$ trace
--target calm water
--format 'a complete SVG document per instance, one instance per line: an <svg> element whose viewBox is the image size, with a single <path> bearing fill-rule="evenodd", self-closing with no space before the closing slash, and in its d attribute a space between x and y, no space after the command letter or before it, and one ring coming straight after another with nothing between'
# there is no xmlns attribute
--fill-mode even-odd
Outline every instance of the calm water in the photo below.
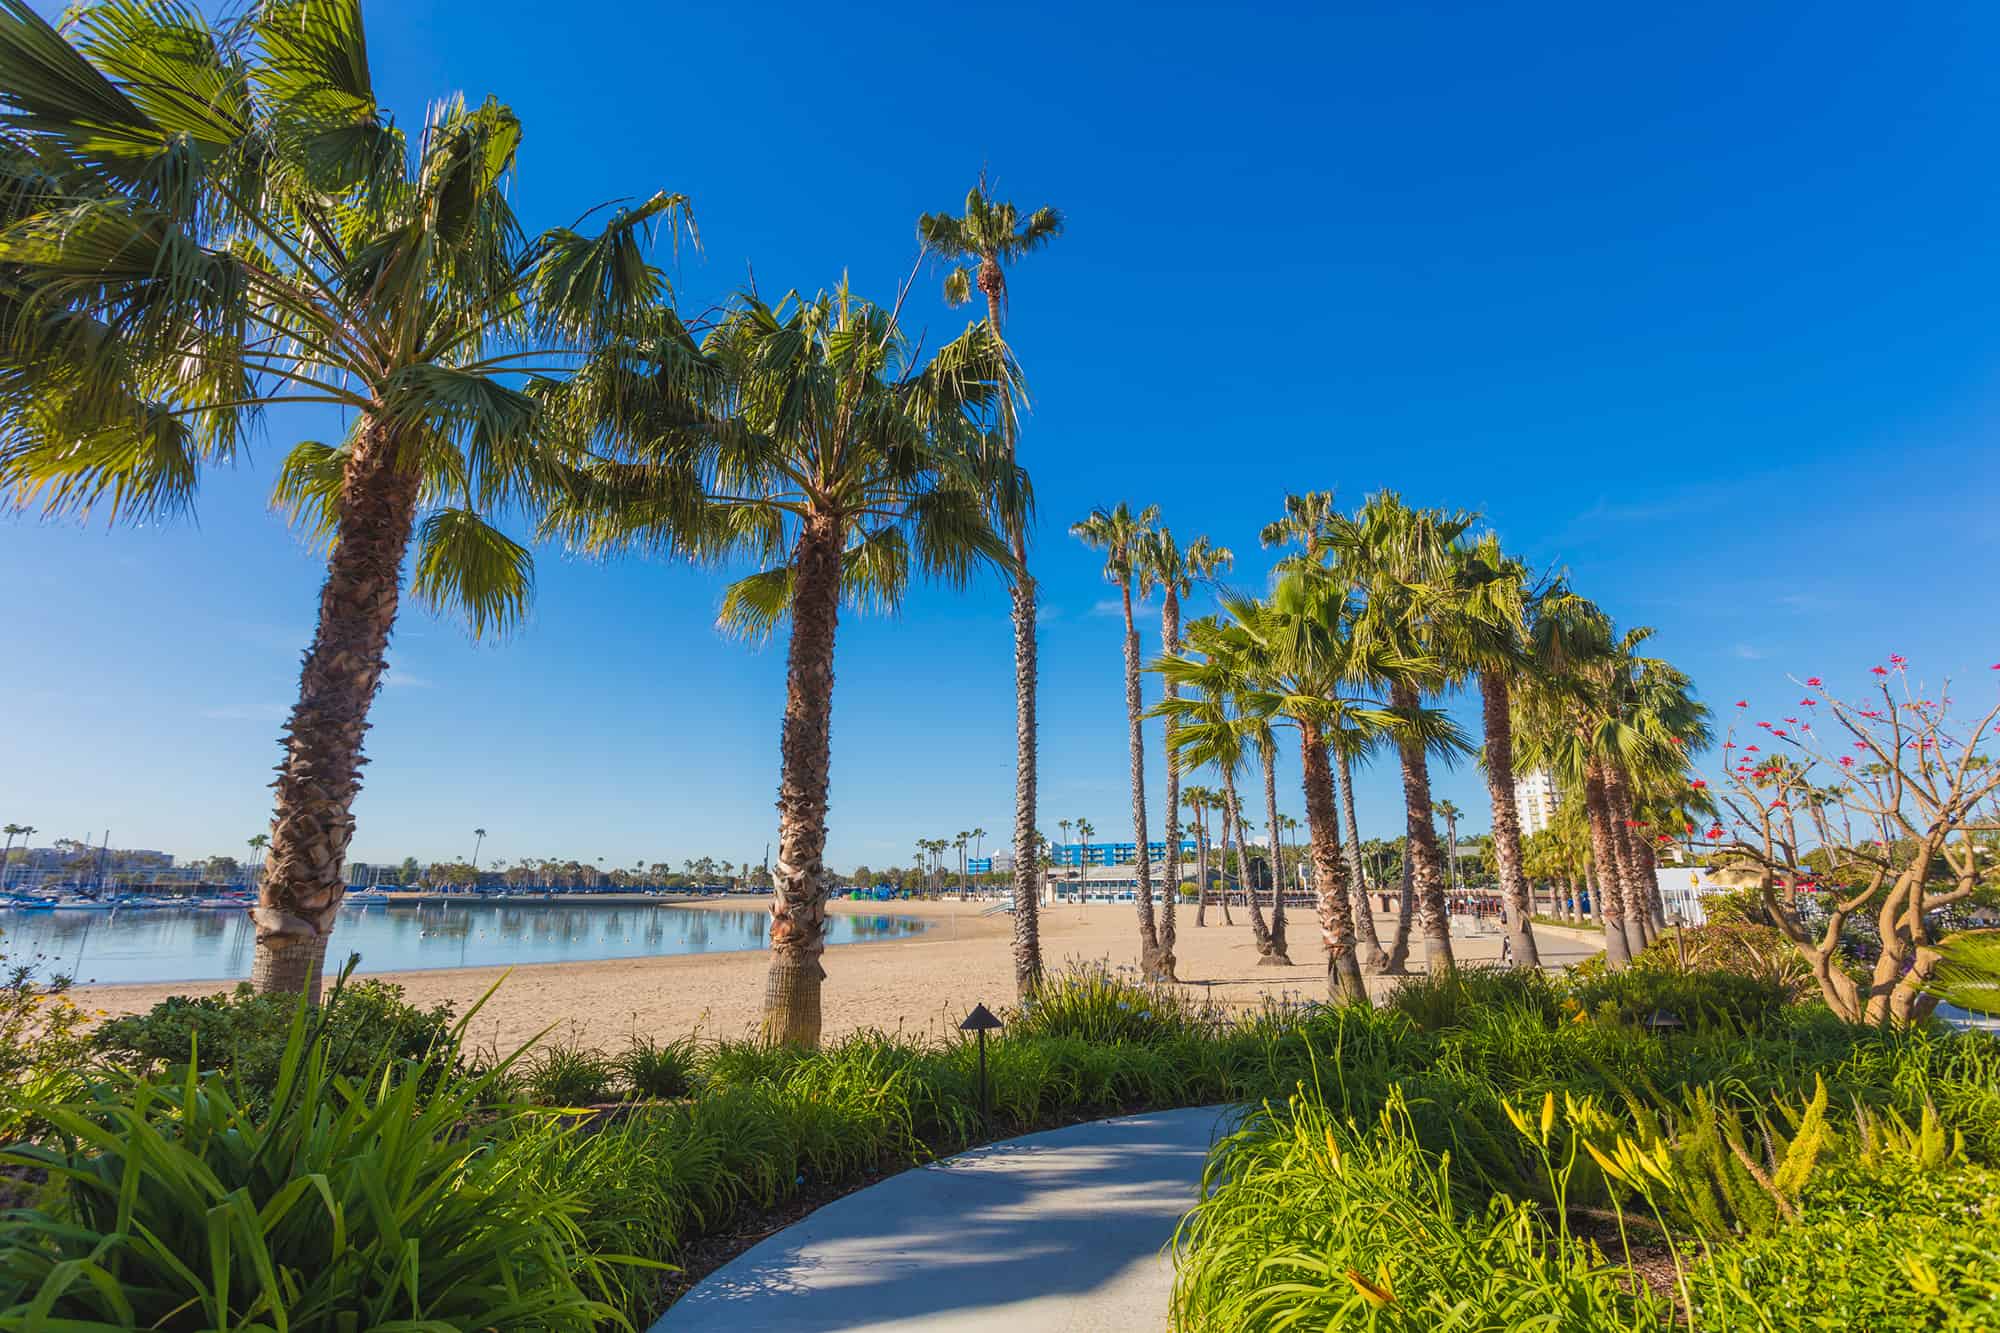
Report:
<svg viewBox="0 0 2000 1333"><path fill-rule="evenodd" d="M327 954L329 971L351 952L360 952L364 971L381 971L589 960L763 949L770 919L764 910L718 910L633 904L435 904L343 908ZM254 946L254 929L244 912L198 909L150 909L127 911L0 911L0 931L10 963L36 961L44 972L72 973L80 983L237 979L249 976ZM829 943L893 940L922 933L930 923L905 916L830 916Z"/></svg>

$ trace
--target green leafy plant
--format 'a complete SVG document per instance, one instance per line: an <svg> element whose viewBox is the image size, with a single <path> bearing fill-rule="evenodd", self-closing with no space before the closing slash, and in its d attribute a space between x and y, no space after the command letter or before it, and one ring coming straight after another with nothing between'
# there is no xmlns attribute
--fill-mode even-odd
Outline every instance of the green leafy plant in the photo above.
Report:
<svg viewBox="0 0 2000 1333"><path fill-rule="evenodd" d="M531 1099L548 1107L578 1107L609 1101L613 1095L619 1070L616 1062L600 1052L582 1047L572 1041L544 1047L523 1062L521 1081Z"/></svg>
<svg viewBox="0 0 2000 1333"><path fill-rule="evenodd" d="M240 1101L233 1080L186 1065L174 1079L122 1073L82 1100L33 1108L53 1127L48 1143L5 1153L6 1164L47 1173L57 1190L51 1203L0 1220L0 1328L343 1332L361 1328L591 1330L619 1316L583 1288L613 1259L586 1249L574 1191L523 1172L515 1146L562 1133L551 1121L497 1118L486 1100L491 1083L454 1072L449 1046L409 1062L381 1053L358 1081L342 1074L332 1025L301 1003L294 1011L268 1104Z"/></svg>
<svg viewBox="0 0 2000 1333"><path fill-rule="evenodd" d="M633 1095L643 1099L667 1100L686 1096L694 1089L700 1055L698 1044L693 1036L661 1042L651 1037L635 1038L618 1058L618 1070Z"/></svg>
<svg viewBox="0 0 2000 1333"><path fill-rule="evenodd" d="M68 997L69 979L37 980L37 969L31 964L12 967L0 983L0 1143L41 1130L30 1109L33 1104L64 1100L79 1090L85 1078L89 1048L83 1032L89 1017ZM0 955L0 968L7 964Z"/></svg>

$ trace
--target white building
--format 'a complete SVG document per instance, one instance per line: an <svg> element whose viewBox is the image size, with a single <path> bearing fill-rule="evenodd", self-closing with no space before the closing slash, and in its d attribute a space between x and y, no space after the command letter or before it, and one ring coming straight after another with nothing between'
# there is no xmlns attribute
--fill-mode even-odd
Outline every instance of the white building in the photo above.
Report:
<svg viewBox="0 0 2000 1333"><path fill-rule="evenodd" d="M1558 805L1558 791L1550 773L1544 769L1539 769L1516 777L1514 793L1521 835L1526 837L1546 829L1553 821Z"/></svg>

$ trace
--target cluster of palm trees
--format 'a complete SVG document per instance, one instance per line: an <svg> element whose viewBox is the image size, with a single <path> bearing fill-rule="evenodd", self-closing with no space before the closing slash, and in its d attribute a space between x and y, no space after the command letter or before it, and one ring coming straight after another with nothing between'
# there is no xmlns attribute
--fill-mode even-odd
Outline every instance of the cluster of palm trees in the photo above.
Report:
<svg viewBox="0 0 2000 1333"><path fill-rule="evenodd" d="M970 888L968 848L971 848L971 858L976 859L983 850L983 839L989 834L983 827L960 831L954 838L919 838L915 843L918 867L927 872L933 889L942 882L945 868L945 853L955 849L957 854L959 880L962 892Z"/></svg>
<svg viewBox="0 0 2000 1333"><path fill-rule="evenodd" d="M1144 847L1145 717L1162 719L1168 775L1207 768L1217 786L1192 788L1174 803L1195 812L1198 875L1207 886L1208 810L1220 808L1223 845L1242 820L1237 782L1253 759L1262 779L1273 889L1268 920L1254 891L1247 897L1252 933L1265 962L1289 963L1277 770L1288 743L1296 743L1312 880L1331 993L1347 1000L1365 996L1365 976L1406 968L1415 934L1432 969L1454 965L1447 894L1456 887L1457 806L1432 799L1431 761L1478 753L1487 778L1499 879L1515 963L1539 965L1514 792L1516 769L1548 769L1592 833L1591 863L1612 967L1622 966L1665 925L1656 874L1657 849L1706 815L1700 790L1690 782L1688 754L1708 741L1707 713L1682 673L1638 652L1647 631L1618 632L1608 616L1556 577L1537 578L1468 512L1416 507L1386 490L1345 514L1326 491L1287 496L1282 515L1261 533L1264 545L1288 547L1263 598L1218 589L1219 612L1173 628L1151 670L1161 676L1164 698L1143 711L1130 594L1157 539L1155 510L1100 509L1073 531L1107 553L1107 576L1120 585L1126 604L1125 670L1135 824ZM1395 920L1379 924L1366 892L1354 806L1353 769L1373 756L1394 754L1401 780L1407 841ZM1156 924L1142 856L1139 917L1142 964L1157 978L1173 977L1171 902ZM1458 690L1477 688L1484 742L1477 747L1441 706ZM1434 820L1445 818L1453 857L1441 852Z"/></svg>

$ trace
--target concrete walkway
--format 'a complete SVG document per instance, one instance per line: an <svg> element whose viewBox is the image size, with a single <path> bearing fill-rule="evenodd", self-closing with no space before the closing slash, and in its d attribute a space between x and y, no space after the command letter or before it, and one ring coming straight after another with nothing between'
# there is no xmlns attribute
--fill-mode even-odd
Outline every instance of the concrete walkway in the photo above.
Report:
<svg viewBox="0 0 2000 1333"><path fill-rule="evenodd" d="M1233 1126L1231 1108L1210 1107L1110 1119L998 1143L901 1174L829 1204L755 1246L695 1286L654 1326L654 1333L743 1333L748 1330L925 1330L937 1333L1156 1333L1165 1327L1172 1268L1164 1251L1180 1218L1194 1203L1210 1143Z"/></svg>

